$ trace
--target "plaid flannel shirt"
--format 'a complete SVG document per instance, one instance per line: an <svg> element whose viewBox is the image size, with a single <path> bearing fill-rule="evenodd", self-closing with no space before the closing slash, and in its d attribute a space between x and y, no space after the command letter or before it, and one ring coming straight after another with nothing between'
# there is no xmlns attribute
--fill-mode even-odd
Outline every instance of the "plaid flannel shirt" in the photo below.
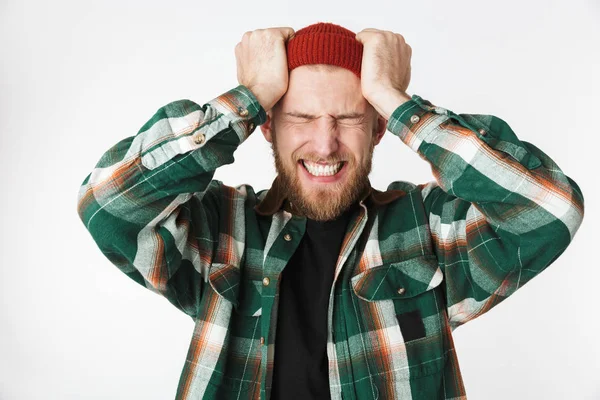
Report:
<svg viewBox="0 0 600 400"><path fill-rule="evenodd" d="M418 185L402 181L392 182L385 193L373 189L363 198L348 227L337 262L328 308L328 342L329 378L331 399L466 399L465 390L453 344L452 330L495 307L552 263L568 246L583 219L583 196L578 187L547 155L530 143L519 140L505 121L490 115L456 114L414 95L411 100L399 106L389 118L387 128L430 164L436 181ZM195 320L195 328L176 394L176 399L269 399L272 380L279 276L304 235L306 219L294 213L277 184L256 194L251 186L229 187L212 178L217 167L234 162L233 151L267 118L264 110L247 87L239 86L201 106L189 100L175 101L159 109L137 134L122 140L106 152L83 182L78 195L78 214L104 255L130 278L163 296Z"/></svg>

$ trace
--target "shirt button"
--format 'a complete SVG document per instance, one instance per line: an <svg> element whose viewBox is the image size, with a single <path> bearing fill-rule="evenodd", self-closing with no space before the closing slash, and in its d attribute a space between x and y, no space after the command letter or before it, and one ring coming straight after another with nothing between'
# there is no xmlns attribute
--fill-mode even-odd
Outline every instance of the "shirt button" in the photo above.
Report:
<svg viewBox="0 0 600 400"><path fill-rule="evenodd" d="M254 123L250 123L249 126L249 131L253 132L252 131L254 130L255 126L255 125Z"/></svg>
<svg viewBox="0 0 600 400"><path fill-rule="evenodd" d="M419 122L420 118L417 114L411 116L410 121L414 124L418 122Z"/></svg>
<svg viewBox="0 0 600 400"><path fill-rule="evenodd" d="M405 288L402 288L402 287L398 289L397 292L397 293L401 295L405 293Z"/></svg>
<svg viewBox="0 0 600 400"><path fill-rule="evenodd" d="M197 144L203 144L205 140L205 135L203 133L199 133L194 136L194 142Z"/></svg>
<svg viewBox="0 0 600 400"><path fill-rule="evenodd" d="M284 240L289 242L290 240L291 242L292 238L290 234L285 234L284 236Z"/></svg>
<svg viewBox="0 0 600 400"><path fill-rule="evenodd" d="M260 340L260 344L263 345L264 345L264 337L261 337Z"/></svg>
<svg viewBox="0 0 600 400"><path fill-rule="evenodd" d="M264 277L262 283L263 281L263 285L265 286L268 286L270 283L270 279L268 277Z"/></svg>
<svg viewBox="0 0 600 400"><path fill-rule="evenodd" d="M249 113L247 109L240 109L239 111L239 115L243 117L247 116Z"/></svg>
<svg viewBox="0 0 600 400"><path fill-rule="evenodd" d="M481 128L480 130L479 128L479 133L483 136L485 136L487 133L485 129Z"/></svg>

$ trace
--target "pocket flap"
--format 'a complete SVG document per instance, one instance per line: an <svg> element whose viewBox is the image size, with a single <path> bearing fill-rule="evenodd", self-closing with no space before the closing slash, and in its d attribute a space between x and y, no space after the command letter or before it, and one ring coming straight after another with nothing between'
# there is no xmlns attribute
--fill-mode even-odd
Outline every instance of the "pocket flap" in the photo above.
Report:
<svg viewBox="0 0 600 400"><path fill-rule="evenodd" d="M433 255L428 255L409 259L399 262L389 263L373 267L356 275L351 278L352 287L356 295L364 300L369 301L409 298L429 290L439 285L443 279L443 274L437 263L437 258Z"/></svg>
<svg viewBox="0 0 600 400"><path fill-rule="evenodd" d="M239 267L231 264L213 263L210 268L209 279L210 284L217 294L232 303L236 311L242 315L251 316L261 316L262 301L261 296L262 282L244 279L241 279L241 273Z"/></svg>

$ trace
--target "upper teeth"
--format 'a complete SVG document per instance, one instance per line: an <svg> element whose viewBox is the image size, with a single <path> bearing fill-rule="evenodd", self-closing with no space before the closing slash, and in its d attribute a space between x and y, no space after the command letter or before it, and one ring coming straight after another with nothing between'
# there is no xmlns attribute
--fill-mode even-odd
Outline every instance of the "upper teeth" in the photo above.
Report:
<svg viewBox="0 0 600 400"><path fill-rule="evenodd" d="M341 167L342 163L340 162L333 164L326 164L326 165L314 163L309 161L303 161L304 165L310 174L314 176L329 176L333 175L337 173Z"/></svg>

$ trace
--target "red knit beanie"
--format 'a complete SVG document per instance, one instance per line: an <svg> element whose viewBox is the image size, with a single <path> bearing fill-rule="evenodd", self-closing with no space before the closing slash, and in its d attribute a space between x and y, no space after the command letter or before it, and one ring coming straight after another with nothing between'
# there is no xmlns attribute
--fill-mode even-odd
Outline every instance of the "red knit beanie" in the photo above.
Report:
<svg viewBox="0 0 600 400"><path fill-rule="evenodd" d="M351 70L360 80L361 74L361 64L362 60L363 44L355 39L356 34L349 30L341 26L330 23L324 23L320 22L301 29L297 31L293 37L287 42L287 51L288 67L290 71L299 66L309 64L328 64L337 66Z"/></svg>

